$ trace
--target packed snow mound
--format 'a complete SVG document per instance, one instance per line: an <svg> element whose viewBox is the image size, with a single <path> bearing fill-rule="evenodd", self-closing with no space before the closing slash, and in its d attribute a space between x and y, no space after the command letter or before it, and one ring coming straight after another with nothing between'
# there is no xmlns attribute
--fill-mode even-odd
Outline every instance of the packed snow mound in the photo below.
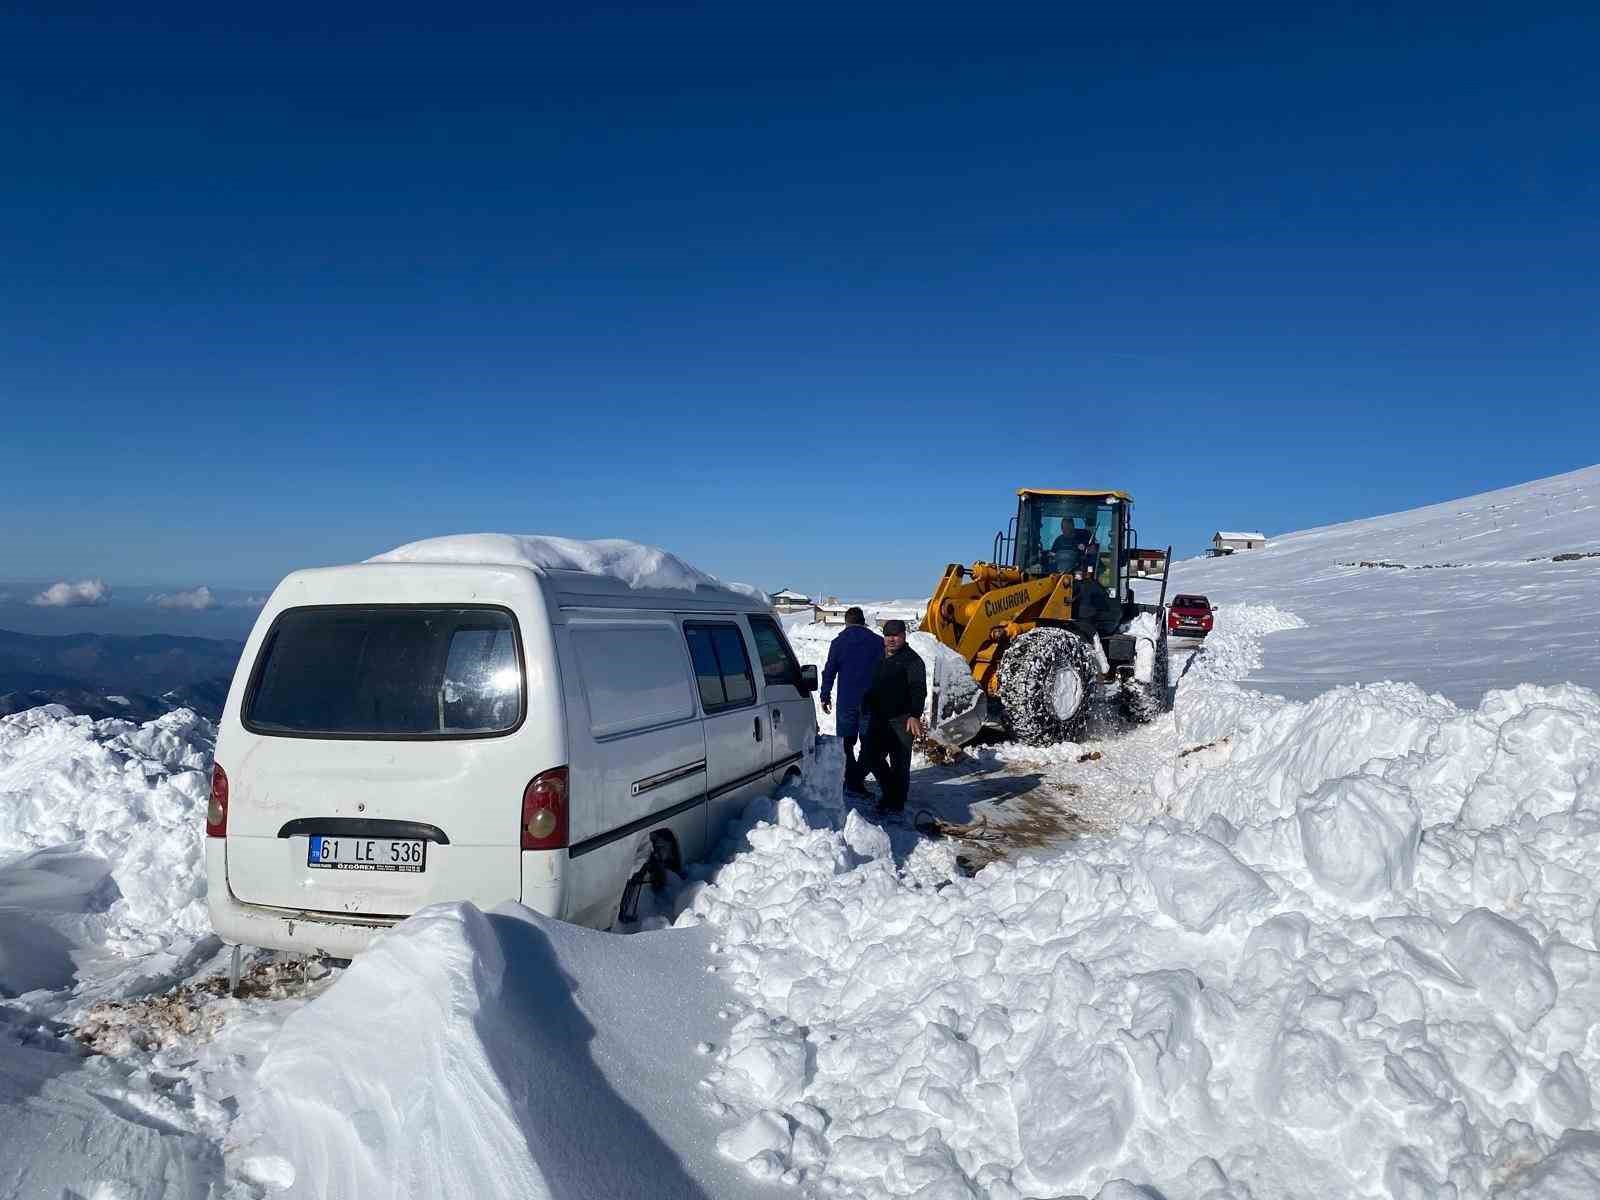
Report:
<svg viewBox="0 0 1600 1200"><path fill-rule="evenodd" d="M1476 710L1463 710L1410 684L1388 684L1335 689L1308 703L1280 703L1263 716L1249 715L1247 728L1235 727L1228 743L1202 756L1180 760L1156 779L1156 792L1170 811L1198 823L1215 814L1231 822L1260 822L1294 814L1294 805L1332 780L1368 775L1394 782L1416 796L1423 816L1430 824L1451 822L1474 831L1562 814L1600 816L1600 697L1583 687L1527 685L1489 693ZM1239 716L1233 690L1215 689L1179 712L1179 734L1201 742Z"/></svg>
<svg viewBox="0 0 1600 1200"><path fill-rule="evenodd" d="M688 892L679 923L715 929L719 969L754 1005L715 1055L707 1086L735 1114L720 1148L759 1177L794 1178L818 1192L881 1200L904 1196L1266 1197L1322 1195L1477 1200L1600 1196L1600 1136L1592 1133L1600 1051L1592 1036L1600 983L1600 695L1575 685L1497 689L1470 710L1408 683L1339 688L1304 704L1247 691L1226 674L1249 663L1261 636L1294 623L1291 614L1240 608L1215 660L1184 678L1176 714L1181 734L1208 742L1177 758L1155 788L1164 813L1105 838L1081 838L1048 860L993 864L971 878L896 863L879 829L822 801L819 787L753 805L732 835L740 849L703 885Z"/></svg>
<svg viewBox="0 0 1600 1200"><path fill-rule="evenodd" d="M493 533L477 533L435 537L402 545L366 560L372 563L390 562L505 565L550 570L568 570L617 579L632 588L693 591L699 588L728 589L766 604L765 594L744 584L729 584L693 566L662 548L622 539L581 540L547 535Z"/></svg>
<svg viewBox="0 0 1600 1200"><path fill-rule="evenodd" d="M190 710L180 709L141 725L117 719L94 721L54 704L0 718L0 860L56 848L76 847L107 862L117 895L105 913L98 940L120 954L130 955L152 951L181 936L198 937L210 932L205 903L203 832L216 727Z"/></svg>
<svg viewBox="0 0 1600 1200"><path fill-rule="evenodd" d="M510 902L486 913L470 904L439 905L421 911L378 940L327 992L288 1018L269 1049L232 1136L245 1177L271 1180L285 1196L451 1198L613 1196L693 1197L705 1194L677 1153L666 1146L702 1144L712 1170L733 1171L715 1161L715 1126L705 1106L685 1104L705 1063L692 1047L717 1028L715 1010L724 990L704 971L705 936L680 930L623 938L565 926Z"/></svg>

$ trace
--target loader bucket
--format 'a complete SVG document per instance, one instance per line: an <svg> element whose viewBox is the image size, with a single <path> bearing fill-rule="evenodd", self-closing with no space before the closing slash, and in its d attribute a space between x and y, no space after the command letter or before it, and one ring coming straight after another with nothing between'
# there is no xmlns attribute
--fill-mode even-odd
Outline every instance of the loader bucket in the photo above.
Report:
<svg viewBox="0 0 1600 1200"><path fill-rule="evenodd" d="M979 688L972 696L970 705L960 711L949 712L950 705L939 705L947 712L935 714L935 723L929 728L927 735L930 739L952 749L958 749L975 739L984 725L987 714L989 696Z"/></svg>

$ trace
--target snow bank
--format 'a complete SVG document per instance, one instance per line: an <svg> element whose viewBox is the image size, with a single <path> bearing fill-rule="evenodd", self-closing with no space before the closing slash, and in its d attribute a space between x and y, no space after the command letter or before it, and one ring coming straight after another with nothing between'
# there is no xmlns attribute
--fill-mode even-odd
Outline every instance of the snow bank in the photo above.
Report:
<svg viewBox="0 0 1600 1200"><path fill-rule="evenodd" d="M286 1196L450 1198L612 1196L692 1197L728 1183L735 1169L715 1155L716 1124L705 1104L686 1104L705 1065L693 1047L722 1033L715 1012L726 991L704 968L706 937L677 930L624 938L564 926L510 903L486 913L467 903L426 908L377 941L321 996L291 1015L273 1041L231 1135L239 1172Z"/></svg>
<svg viewBox="0 0 1600 1200"><path fill-rule="evenodd" d="M505 1002L506 957L489 917L472 906L455 906L422 912L364 954L325 996L285 1022L257 1076L261 1092L240 1135L245 1141L252 1125L266 1136L251 1158L303 1195L378 1195L389 1191L391 1179L407 1180L408 1194L441 1196L553 1195L523 1135L517 1107L530 1099L498 1068L492 1043L503 1038L506 1059L535 1075L524 1044L536 1035L535 1021L514 1019Z"/></svg>
<svg viewBox="0 0 1600 1200"><path fill-rule="evenodd" d="M1471 711L1408 684L1339 688L1305 704L1249 692L1225 676L1248 668L1264 631L1294 626L1291 614L1240 608L1228 613L1179 689L1178 726L1217 745L1175 759L1155 788L1166 814L1108 837L1079 839L1050 860L992 864L973 878L897 867L879 830L851 814L843 828L816 789L753 806L737 833L743 848L688 899L679 923L715 929L720 970L755 1006L715 1055L708 1086L736 1115L721 1148L757 1176L794 1179L821 1193L869 1198L1088 1195L1110 1200L1138 1197L1357 1196L1475 1200L1600 1196L1600 1137L1591 1131L1600 1066L1600 888L1600 696L1580 687L1521 687L1493 692Z"/></svg>
<svg viewBox="0 0 1600 1200"><path fill-rule="evenodd" d="M582 540L543 535L494 533L478 533L436 537L402 545L366 560L370 562L455 563L520 566L543 569L570 570L617 579L634 588L692 591L698 588L728 589L767 604L766 594L744 584L728 584L663 549L623 539Z"/></svg>
<svg viewBox="0 0 1600 1200"><path fill-rule="evenodd" d="M116 719L94 721L52 705L0 718L0 860L58 847L77 847L108 862L115 893L93 934L112 950L125 955L149 952L181 936L197 937L208 933L202 840L215 726L184 708L142 725Z"/></svg>
<svg viewBox="0 0 1600 1200"><path fill-rule="evenodd" d="M1194 661L1194 679L1232 681L1241 679L1261 665L1262 639L1269 634L1303 628L1306 622L1295 613L1283 610L1271 604L1216 603L1213 610L1214 630L1204 639L1203 652Z"/></svg>

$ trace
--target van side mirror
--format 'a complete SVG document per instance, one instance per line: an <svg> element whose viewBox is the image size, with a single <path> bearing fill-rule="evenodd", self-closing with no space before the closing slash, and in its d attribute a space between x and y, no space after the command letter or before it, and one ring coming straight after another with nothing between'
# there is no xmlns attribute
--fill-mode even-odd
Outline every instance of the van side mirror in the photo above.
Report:
<svg viewBox="0 0 1600 1200"><path fill-rule="evenodd" d="M818 668L813 664L801 665L800 673L801 677L801 693L808 695L818 690L819 686Z"/></svg>

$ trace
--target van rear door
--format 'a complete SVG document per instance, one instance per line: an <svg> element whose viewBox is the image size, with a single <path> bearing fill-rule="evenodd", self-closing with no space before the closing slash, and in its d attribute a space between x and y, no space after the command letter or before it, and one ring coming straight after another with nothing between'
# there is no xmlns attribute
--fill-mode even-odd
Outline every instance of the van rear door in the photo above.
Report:
<svg viewBox="0 0 1600 1200"><path fill-rule="evenodd" d="M521 761L515 734L526 719L529 701L521 634L511 610L489 605L367 604L306 606L283 611L264 640L241 706L242 754L228 763L232 785L227 837L228 887L243 902L300 910L400 917L441 898L496 903L520 892L519 822L522 787L544 764Z"/></svg>

